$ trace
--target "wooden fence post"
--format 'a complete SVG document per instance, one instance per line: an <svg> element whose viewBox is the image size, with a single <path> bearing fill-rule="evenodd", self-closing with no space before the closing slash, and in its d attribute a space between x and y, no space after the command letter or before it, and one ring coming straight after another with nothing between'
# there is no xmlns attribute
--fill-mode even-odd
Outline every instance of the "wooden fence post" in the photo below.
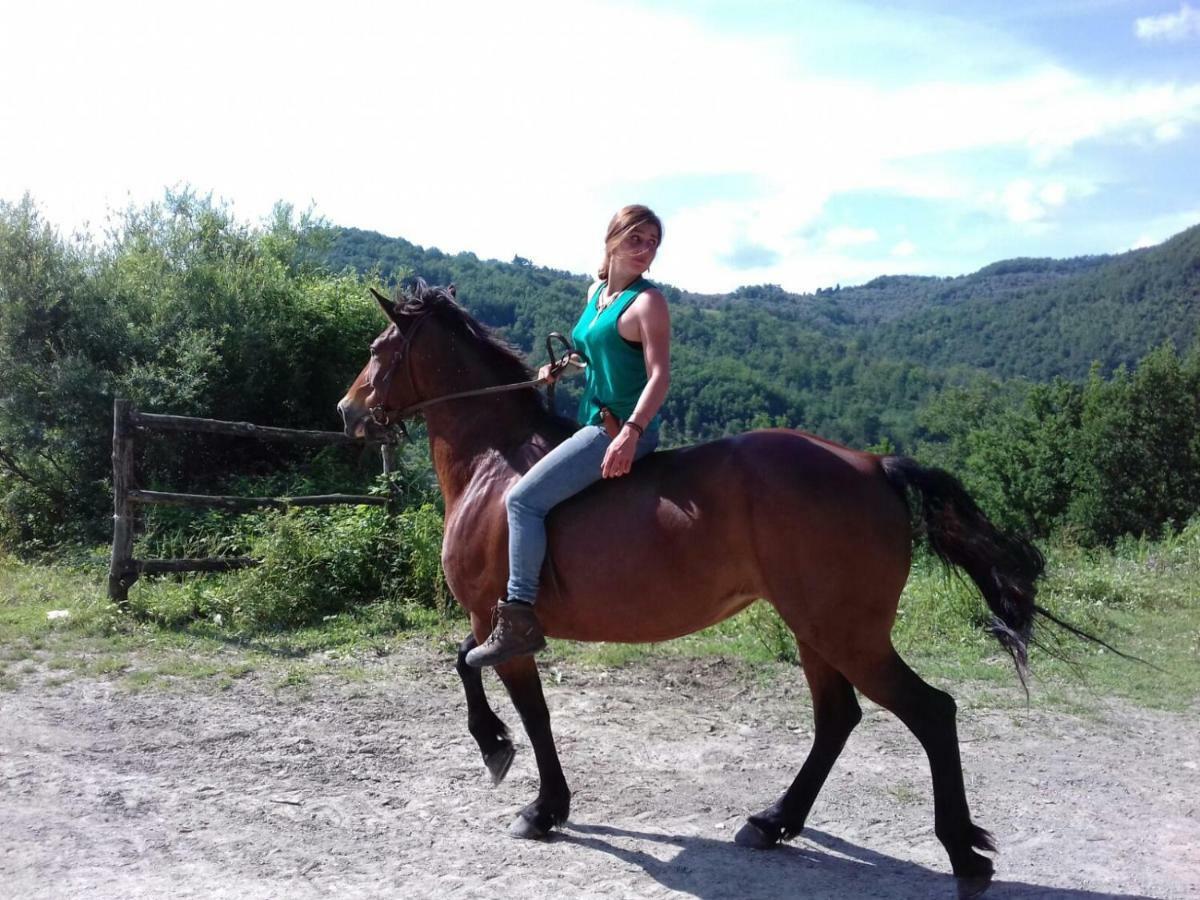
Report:
<svg viewBox="0 0 1200 900"><path fill-rule="evenodd" d="M132 401L114 398L113 412L114 418L112 462L113 466L114 522L112 552L108 582L108 597L124 608L128 602L128 589L137 578L138 574L133 564L134 521L128 494L133 482L133 433L130 415Z"/></svg>

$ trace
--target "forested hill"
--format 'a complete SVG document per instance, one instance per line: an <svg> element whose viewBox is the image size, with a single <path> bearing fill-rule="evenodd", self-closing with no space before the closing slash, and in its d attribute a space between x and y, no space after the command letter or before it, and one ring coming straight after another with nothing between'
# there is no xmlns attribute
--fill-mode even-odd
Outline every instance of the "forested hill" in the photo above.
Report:
<svg viewBox="0 0 1200 900"><path fill-rule="evenodd" d="M1200 226L1195 226L1158 246L1111 256L1090 256L1064 260L1020 258L994 263L972 274L956 277L884 276L858 287L824 289L808 295L791 294L773 285L746 287L727 295L683 294L686 300L714 309L745 301L854 341L859 352L940 367L963 365L1003 378L1024 377L1041 382L1056 377L1083 378L1095 360L1108 372L1122 364L1131 365L1168 338L1182 351L1196 341L1200 324Z"/></svg>
<svg viewBox="0 0 1200 900"><path fill-rule="evenodd" d="M838 292L854 322L864 325L860 347L863 351L901 359L921 360L935 366L958 364L984 369L1000 377L1023 376L1040 382L1058 376L1074 379L1083 378L1095 360L1107 371L1134 363L1169 338L1181 351L1195 343L1200 325L1200 226L1196 226L1155 247L1112 256L1059 261L1047 259L1017 259L993 264L972 275L949 279L879 279L862 287Z"/></svg>
<svg viewBox="0 0 1200 900"><path fill-rule="evenodd" d="M1200 324L1200 224L1155 247L1109 256L1093 256L1064 260L1020 258L994 263L973 274L956 277L883 276L861 286L818 290L815 294L792 294L772 285L743 287L729 294L709 295L668 289L673 303L722 312L752 308L769 314L781 328L844 343L846 352L938 369L964 365L1002 378L1023 377L1043 382L1057 376L1081 379L1095 361L1107 372L1122 364L1131 365L1168 338L1182 351L1196 341ZM542 306L560 329L574 317L586 276L535 267L518 258L511 263L478 260L473 254L448 255L374 233L345 228L331 230L324 258L333 268L349 267L364 273L377 266L384 278L400 270L420 274L432 283L458 282L470 297L471 308L491 324L511 331L510 338L527 347L533 338L530 319L544 319L527 307ZM756 348L748 344L741 349L751 355Z"/></svg>

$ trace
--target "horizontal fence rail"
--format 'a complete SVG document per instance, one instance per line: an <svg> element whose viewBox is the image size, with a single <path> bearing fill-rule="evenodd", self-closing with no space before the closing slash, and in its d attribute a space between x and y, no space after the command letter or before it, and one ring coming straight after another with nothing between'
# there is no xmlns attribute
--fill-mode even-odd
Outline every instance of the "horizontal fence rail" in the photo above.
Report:
<svg viewBox="0 0 1200 900"><path fill-rule="evenodd" d="M363 444L363 439L349 437L341 432L287 429L244 422L234 422L218 420L139 412L130 408L130 424L135 427L160 431L209 433L243 437L275 442L339 445Z"/></svg>
<svg viewBox="0 0 1200 900"><path fill-rule="evenodd" d="M185 494L138 490L130 490L128 496L130 501L150 505L217 507L235 511L240 510L267 507L279 509L308 506L326 506L344 504L387 505L388 498L371 495L336 494L278 498Z"/></svg>
<svg viewBox="0 0 1200 900"><path fill-rule="evenodd" d="M128 589L140 576L192 571L219 572L259 565L259 560L246 557L225 557L194 559L135 559L132 552L135 532L134 505L196 506L242 511L260 508L287 509L293 507L343 505L364 505L387 506L389 498L372 495L335 494L293 497L249 497L193 494L143 490L134 487L134 453L136 436L151 431L182 432L217 434L276 442L328 445L367 445L366 441L335 432L289 429L246 423L141 412L134 409L130 401L118 399L114 401L113 468L114 527L107 595L121 606L128 605ZM395 440L369 442L381 447L384 473L391 472Z"/></svg>

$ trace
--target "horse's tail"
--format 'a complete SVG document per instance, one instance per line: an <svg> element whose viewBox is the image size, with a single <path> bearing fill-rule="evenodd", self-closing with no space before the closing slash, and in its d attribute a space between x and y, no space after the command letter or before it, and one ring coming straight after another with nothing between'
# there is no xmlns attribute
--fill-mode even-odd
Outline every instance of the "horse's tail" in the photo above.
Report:
<svg viewBox="0 0 1200 900"><path fill-rule="evenodd" d="M1036 604L1036 581L1044 571L1045 561L1040 551L1026 538L1004 533L994 526L954 476L940 469L923 467L910 457L888 456L879 460L888 482L907 500L910 491L918 498L920 527L931 550L944 563L963 568L978 587L993 615L989 630L1012 657L1023 684L1027 661L1027 647L1031 639L1034 616L1041 611Z"/></svg>

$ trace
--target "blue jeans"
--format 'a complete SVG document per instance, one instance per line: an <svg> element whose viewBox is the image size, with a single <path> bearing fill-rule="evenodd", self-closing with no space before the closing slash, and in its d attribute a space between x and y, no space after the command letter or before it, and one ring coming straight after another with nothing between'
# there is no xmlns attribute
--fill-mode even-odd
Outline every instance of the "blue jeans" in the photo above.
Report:
<svg viewBox="0 0 1200 900"><path fill-rule="evenodd" d="M540 575L546 552L545 517L553 507L602 478L601 463L612 440L601 425L589 425L583 427L537 462L507 494L506 503L509 531L509 578L506 597L533 603L537 597ZM655 449L659 440L656 430L647 432L638 439L634 460L640 459Z"/></svg>

